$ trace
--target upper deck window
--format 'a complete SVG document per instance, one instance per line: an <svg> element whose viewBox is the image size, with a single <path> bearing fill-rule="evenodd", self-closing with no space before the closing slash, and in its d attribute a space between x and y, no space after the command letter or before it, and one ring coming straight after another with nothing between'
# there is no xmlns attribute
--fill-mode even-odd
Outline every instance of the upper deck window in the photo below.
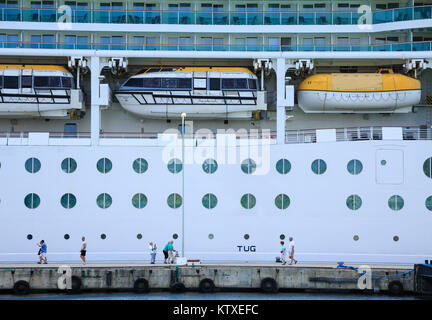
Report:
<svg viewBox="0 0 432 320"><path fill-rule="evenodd" d="M248 89L247 83L247 79L239 79L235 78L233 79L222 79L222 89L225 90Z"/></svg>
<svg viewBox="0 0 432 320"><path fill-rule="evenodd" d="M24 88L32 88L32 76L22 76L21 79L21 87Z"/></svg>
<svg viewBox="0 0 432 320"><path fill-rule="evenodd" d="M62 87L61 86L61 82L60 77L54 76L35 76L34 79L34 87L54 88Z"/></svg>
<svg viewBox="0 0 432 320"><path fill-rule="evenodd" d="M3 88L8 89L18 89L19 87L19 77L17 76L6 76L2 77L4 78Z"/></svg>
<svg viewBox="0 0 432 320"><path fill-rule="evenodd" d="M220 90L221 86L220 82L220 78L211 78L209 79L210 85L210 90Z"/></svg>
<svg viewBox="0 0 432 320"><path fill-rule="evenodd" d="M62 87L67 88L72 88L72 78L70 77L62 77Z"/></svg>
<svg viewBox="0 0 432 320"><path fill-rule="evenodd" d="M143 78L143 84L144 88L160 88L161 84L161 79L159 78Z"/></svg>
<svg viewBox="0 0 432 320"><path fill-rule="evenodd" d="M254 79L248 79L249 89L257 89L256 80Z"/></svg>
<svg viewBox="0 0 432 320"><path fill-rule="evenodd" d="M131 78L122 86L124 87L143 87L143 78Z"/></svg>
<svg viewBox="0 0 432 320"><path fill-rule="evenodd" d="M0 88L4 87L3 86L3 76L0 76Z"/></svg>

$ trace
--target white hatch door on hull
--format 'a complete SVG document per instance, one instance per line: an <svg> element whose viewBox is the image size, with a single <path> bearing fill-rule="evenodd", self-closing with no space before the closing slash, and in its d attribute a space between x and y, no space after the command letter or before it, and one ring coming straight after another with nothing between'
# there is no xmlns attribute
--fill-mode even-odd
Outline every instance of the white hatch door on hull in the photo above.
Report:
<svg viewBox="0 0 432 320"><path fill-rule="evenodd" d="M376 184L402 184L404 181L404 159L403 150L397 149L380 149L376 151Z"/></svg>

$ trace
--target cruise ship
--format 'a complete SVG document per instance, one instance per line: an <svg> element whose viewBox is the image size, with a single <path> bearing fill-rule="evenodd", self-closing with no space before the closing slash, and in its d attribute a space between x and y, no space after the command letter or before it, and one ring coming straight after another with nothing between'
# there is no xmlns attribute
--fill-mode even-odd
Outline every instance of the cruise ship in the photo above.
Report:
<svg viewBox="0 0 432 320"><path fill-rule="evenodd" d="M414 264L432 259L432 32L432 0L158 0L117 1L95 0L0 0L0 225L0 262L37 262L37 242L46 240L48 262L78 262L82 235L87 238L88 262L125 261L150 261L148 242L156 242L159 249L156 261L162 261L162 248L173 238L175 249L185 258L211 262L273 262L280 254L280 241L294 237L296 259L302 262Z"/></svg>

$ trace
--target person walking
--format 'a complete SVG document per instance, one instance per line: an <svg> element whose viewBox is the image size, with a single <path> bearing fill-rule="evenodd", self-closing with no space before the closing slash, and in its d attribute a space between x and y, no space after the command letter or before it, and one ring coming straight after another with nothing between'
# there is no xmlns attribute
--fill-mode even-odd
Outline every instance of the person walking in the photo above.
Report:
<svg viewBox="0 0 432 320"><path fill-rule="evenodd" d="M289 241L288 251L289 257L291 260L289 264L289 265L293 265L292 264L294 260L295 265L297 262L298 261L294 259L294 248L295 244L293 240L293 237L290 237L289 239L290 243Z"/></svg>
<svg viewBox="0 0 432 320"><path fill-rule="evenodd" d="M170 258L172 259L173 244L172 246L173 241L171 239L165 246L163 250L164 256L164 264L170 263Z"/></svg>
<svg viewBox="0 0 432 320"><path fill-rule="evenodd" d="M284 242L285 241L281 241L280 243L282 247L281 250L281 259L282 265L285 265L286 264L287 256L287 249Z"/></svg>
<svg viewBox="0 0 432 320"><path fill-rule="evenodd" d="M149 245L151 260L151 264L155 264L155 260L157 251L157 248L156 243L150 242Z"/></svg>
<svg viewBox="0 0 432 320"><path fill-rule="evenodd" d="M86 264L86 257L87 245L84 235L82 238L82 243L80 253L80 257L82 260L82 264Z"/></svg>
<svg viewBox="0 0 432 320"><path fill-rule="evenodd" d="M44 240L41 240L40 243L37 244L40 249L39 250L39 260L38 264L42 264L42 261L44 261L44 264L47 264L47 256L46 258L47 250L47 246Z"/></svg>

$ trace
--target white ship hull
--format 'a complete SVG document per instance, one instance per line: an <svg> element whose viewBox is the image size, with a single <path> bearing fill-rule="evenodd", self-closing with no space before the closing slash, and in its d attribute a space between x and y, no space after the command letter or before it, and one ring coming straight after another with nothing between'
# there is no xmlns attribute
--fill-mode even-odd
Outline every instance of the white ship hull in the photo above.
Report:
<svg viewBox="0 0 432 320"><path fill-rule="evenodd" d="M299 261L370 263L420 263L432 257L430 226L432 222L432 214L425 206L425 199L431 195L431 180L423 172L423 162L431 156L432 141L357 141L327 143L259 146L264 155L268 151L269 158L253 152L248 154L258 165L256 173L251 175L242 172L239 162L248 157L239 147L228 147L223 151L201 147L186 147L186 163L185 172L185 256L204 261L273 261L279 254L280 235L293 236L296 242L296 256ZM0 232L0 262L33 262L37 260L36 241L44 239L48 246L48 261L78 261L81 236L86 236L88 247L88 261L145 261L149 260L148 241L156 241L159 247L158 260L162 258L161 248L177 233L179 237L174 244L175 249L181 250L181 208L173 209L166 204L168 195L175 192L181 195L181 174L172 174L163 160L166 155L166 146L64 146L5 146L0 148L1 169L0 176L3 182L0 186L1 203ZM213 174L206 174L202 168L202 160L213 156L218 161L218 170ZM41 163L41 170L31 175L22 165L30 157L37 157ZM59 164L68 156L77 161L77 170L69 175L63 172ZM146 195L149 203L142 209L137 209L131 205L131 197L138 192ZM96 168L96 162L103 157L109 158L113 163L111 172L102 175ZM65 192L75 194L77 202L74 208L66 209L61 206L60 199ZM398 211L390 210L387 200L394 194L404 198L404 208ZM37 209L27 209L23 198L30 193L37 193L41 200ZM148 171L139 175L131 168L135 158L145 158L148 163ZM347 172L347 163L352 159L359 159L363 165L363 171L355 176ZM362 207L354 211L347 208L346 198L354 193L362 198ZM112 196L112 204L107 210L97 207L96 198L102 192ZM275 165L281 157L291 161L291 171L285 175L276 172ZM316 159L323 159L327 165L327 171L321 175L313 174L310 164ZM219 200L214 209L203 208L202 197L209 192L215 194ZM244 209L239 200L245 192L256 196L256 205L251 209ZM283 211L275 206L275 197L282 192L290 197L290 206ZM169 157L181 159L181 144L177 143ZM226 163L230 152L234 152L235 162ZM387 161L386 167L380 164L381 159ZM71 237L67 241L64 237L65 233ZM106 240L101 239L101 234L106 234Z"/></svg>

